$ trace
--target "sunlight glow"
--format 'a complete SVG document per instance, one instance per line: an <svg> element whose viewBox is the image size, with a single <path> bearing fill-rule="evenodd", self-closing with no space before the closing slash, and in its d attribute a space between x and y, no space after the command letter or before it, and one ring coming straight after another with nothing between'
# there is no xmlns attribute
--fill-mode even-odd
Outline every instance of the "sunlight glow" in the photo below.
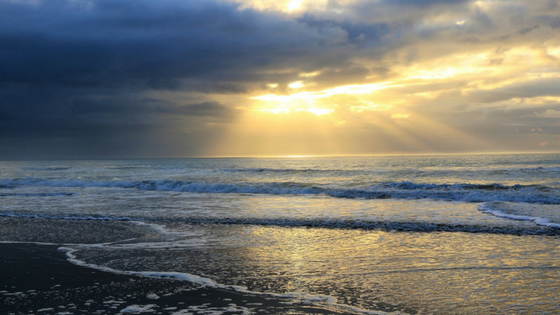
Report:
<svg viewBox="0 0 560 315"><path fill-rule="evenodd" d="M312 107L302 108L295 108L286 107L282 108L260 109L258 110L262 112L267 112L275 114L288 114L293 113L308 112L318 116L327 115L332 113L336 110L335 109L323 108L316 108Z"/></svg>
<svg viewBox="0 0 560 315"><path fill-rule="evenodd" d="M290 113L290 109L288 108L274 108L272 109L260 109L259 111L272 113L275 114L286 114Z"/></svg>
<svg viewBox="0 0 560 315"><path fill-rule="evenodd" d="M396 113L391 116L392 119L406 119L410 117L410 114Z"/></svg>
<svg viewBox="0 0 560 315"><path fill-rule="evenodd" d="M289 11L293 11L298 9L302 7L303 0L293 0L289 2L287 6L288 10Z"/></svg>
<svg viewBox="0 0 560 315"><path fill-rule="evenodd" d="M556 58L560 58L560 47L548 47L547 49L547 53L552 56Z"/></svg>
<svg viewBox="0 0 560 315"><path fill-rule="evenodd" d="M552 95L509 97L516 85L535 84L541 80L554 80L560 78L560 72L556 71L551 62L560 56L560 50L556 42L549 42L543 47L526 45L514 47L491 46L474 51L449 54L433 58L429 57L411 64L400 63L392 68L391 80L360 84L344 84L344 77L338 83L322 73L326 70L304 71L297 69L286 69L282 74L294 80L276 90L268 90L267 94L253 94L251 107L252 119L259 119L260 132L264 131L277 139L283 139L285 148L297 148L294 152L316 152L306 146L312 147L320 133L328 139L317 152L327 152L327 144L343 152L352 148L353 152L359 152L366 142L374 150L387 151L402 148L414 152L428 152L434 148L444 147L450 151L474 148L481 151L494 146L443 121L441 116L432 114L424 116L419 110L424 106L433 112L437 112L433 104L455 104L458 97L472 103L483 102L499 108L534 108L529 115L535 119L551 121L560 117L560 110L543 107L557 105L559 97ZM465 21L456 17L444 16L441 22L464 25ZM439 45L422 47L425 56L437 54ZM262 151L277 152L275 147L263 146ZM322 131L310 134L311 124ZM298 126L299 136L294 136L295 129L287 126ZM378 76L365 76L363 80L375 80ZM543 134L536 127L532 135ZM489 97L496 90L499 97ZM298 145L292 144L293 139L298 139ZM507 93L499 93L499 89L506 89ZM284 135L289 129L291 136ZM545 139L539 143L555 140Z"/></svg>
<svg viewBox="0 0 560 315"><path fill-rule="evenodd" d="M367 84L357 85L349 85L341 86L314 92L302 92L289 95L284 95L270 94L252 97L251 99L266 101L274 101L283 102L300 99L303 100L309 100L326 98L337 95L349 94L352 95L359 95L370 94L380 90L382 90L393 87L398 87L402 85L392 85L392 82L384 82L382 83ZM294 87L299 87L299 83L303 85L300 81L296 81L288 86L294 85Z"/></svg>
<svg viewBox="0 0 560 315"><path fill-rule="evenodd" d="M381 90L397 86L388 81L382 83L355 85L349 85L336 87L320 91L306 92L301 92L288 95L269 94L252 97L251 99L265 102L256 110L275 114L288 113L308 112L318 116L332 114L335 110L334 106L329 104L317 105L315 101L331 97L349 95L363 95L375 93ZM368 110L383 110L391 107L390 106L375 104L364 100L362 105L351 107L351 110L357 112ZM288 85L291 88L300 88L304 86L301 80Z"/></svg>
<svg viewBox="0 0 560 315"><path fill-rule="evenodd" d="M478 68L466 67L461 67L463 68L446 66L439 69L425 69L419 70L417 74L410 77L410 78L415 79L423 79L427 80L438 79L443 79L457 76L463 74L469 74L476 73L482 70Z"/></svg>
<svg viewBox="0 0 560 315"><path fill-rule="evenodd" d="M364 100L362 105L349 106L350 110L350 111L356 113L361 113L365 111L381 111L390 109L392 107L391 105L387 105L375 104L371 102L365 101Z"/></svg>
<svg viewBox="0 0 560 315"><path fill-rule="evenodd" d="M335 109L319 108L309 108L305 109L300 109L296 110L296 112L303 111L309 112L318 116L327 115L332 113L336 110Z"/></svg>
<svg viewBox="0 0 560 315"><path fill-rule="evenodd" d="M288 84L288 87L294 89L298 89L304 87L304 85L302 81L298 81Z"/></svg>
<svg viewBox="0 0 560 315"><path fill-rule="evenodd" d="M322 73L320 71L316 71L314 72L304 73L300 73L299 76L302 77L308 78L310 77L314 77Z"/></svg>

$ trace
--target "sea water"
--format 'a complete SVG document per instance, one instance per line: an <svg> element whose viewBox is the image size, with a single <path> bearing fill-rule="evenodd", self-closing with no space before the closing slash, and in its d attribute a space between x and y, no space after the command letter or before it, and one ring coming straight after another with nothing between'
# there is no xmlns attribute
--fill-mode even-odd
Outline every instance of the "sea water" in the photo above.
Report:
<svg viewBox="0 0 560 315"><path fill-rule="evenodd" d="M233 158L85 161L0 161L0 215L3 221L15 219L31 222L15 227L4 225L0 232L1 241L59 244L72 263L104 271L139 276L174 279L236 292L286 298L328 308L341 313L464 314L555 314L560 312L560 179L560 155L556 154L498 155L379 156L365 157ZM92 222L95 228L84 230L71 222ZM117 222L121 228L110 227Z"/></svg>

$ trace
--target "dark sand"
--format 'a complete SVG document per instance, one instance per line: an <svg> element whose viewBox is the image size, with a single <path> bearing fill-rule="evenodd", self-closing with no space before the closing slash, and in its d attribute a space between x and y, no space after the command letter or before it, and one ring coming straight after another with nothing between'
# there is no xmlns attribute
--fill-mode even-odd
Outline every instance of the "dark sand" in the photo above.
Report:
<svg viewBox="0 0 560 315"><path fill-rule="evenodd" d="M159 279L121 275L99 271L71 264L66 260L65 253L58 251L58 246L51 245L17 244L0 244L0 314L118 314L125 310L128 314L137 314L141 312L128 312L135 308L139 310L144 306L146 314L207 314L211 311L218 311L213 314L343 314L304 304L293 304L288 300L264 296L241 293L197 286L183 281Z"/></svg>

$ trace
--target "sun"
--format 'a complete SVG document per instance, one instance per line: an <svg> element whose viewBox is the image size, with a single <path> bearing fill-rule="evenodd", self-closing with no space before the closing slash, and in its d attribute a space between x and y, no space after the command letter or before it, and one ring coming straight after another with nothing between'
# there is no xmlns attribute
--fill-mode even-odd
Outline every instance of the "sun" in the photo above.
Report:
<svg viewBox="0 0 560 315"><path fill-rule="evenodd" d="M369 95L388 88L400 86L390 82L386 82L367 84L345 85L317 91L299 91L305 87L304 83L299 81L288 84L289 89L298 91L289 95L269 94L255 96L250 98L259 102L256 108L257 111L266 112L277 114L285 114L307 112L319 116L329 115L336 111L336 105L327 101L333 97L358 96Z"/></svg>
<svg viewBox="0 0 560 315"><path fill-rule="evenodd" d="M261 96L253 97L253 99L260 101L255 111L266 112L276 114L295 114L305 112L320 116L328 115L334 113L336 109L334 106L317 105L313 99L303 98L297 96L281 95L276 95L270 94Z"/></svg>

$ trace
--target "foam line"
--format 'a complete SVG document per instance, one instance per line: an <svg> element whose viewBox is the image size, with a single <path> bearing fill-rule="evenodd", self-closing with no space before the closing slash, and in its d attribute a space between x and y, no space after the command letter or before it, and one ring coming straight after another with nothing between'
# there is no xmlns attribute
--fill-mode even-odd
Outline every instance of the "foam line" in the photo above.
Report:
<svg viewBox="0 0 560 315"><path fill-rule="evenodd" d="M76 265L110 273L133 276L162 279L168 279L186 281L204 287L208 287L218 289L232 290L240 293L256 295L262 295L279 298L285 298L295 300L302 303L315 304L325 304L329 306L361 314L376 315L405 315L400 312L387 312L366 310L348 305L338 304L335 297L324 295L315 295L297 292L281 294L275 293L250 291L246 287L220 284L213 280L208 278L186 273L174 272L138 271L122 271L111 268L88 263L78 259L75 253L79 250L67 247L60 247L59 250L65 252L68 261Z"/></svg>
<svg viewBox="0 0 560 315"><path fill-rule="evenodd" d="M549 219L540 217L525 215L519 215L506 213L499 209L496 208L499 203L487 203L479 206L479 210L485 213L487 213L498 217L522 221L534 221L537 225L551 228L560 229L560 224L551 222Z"/></svg>

